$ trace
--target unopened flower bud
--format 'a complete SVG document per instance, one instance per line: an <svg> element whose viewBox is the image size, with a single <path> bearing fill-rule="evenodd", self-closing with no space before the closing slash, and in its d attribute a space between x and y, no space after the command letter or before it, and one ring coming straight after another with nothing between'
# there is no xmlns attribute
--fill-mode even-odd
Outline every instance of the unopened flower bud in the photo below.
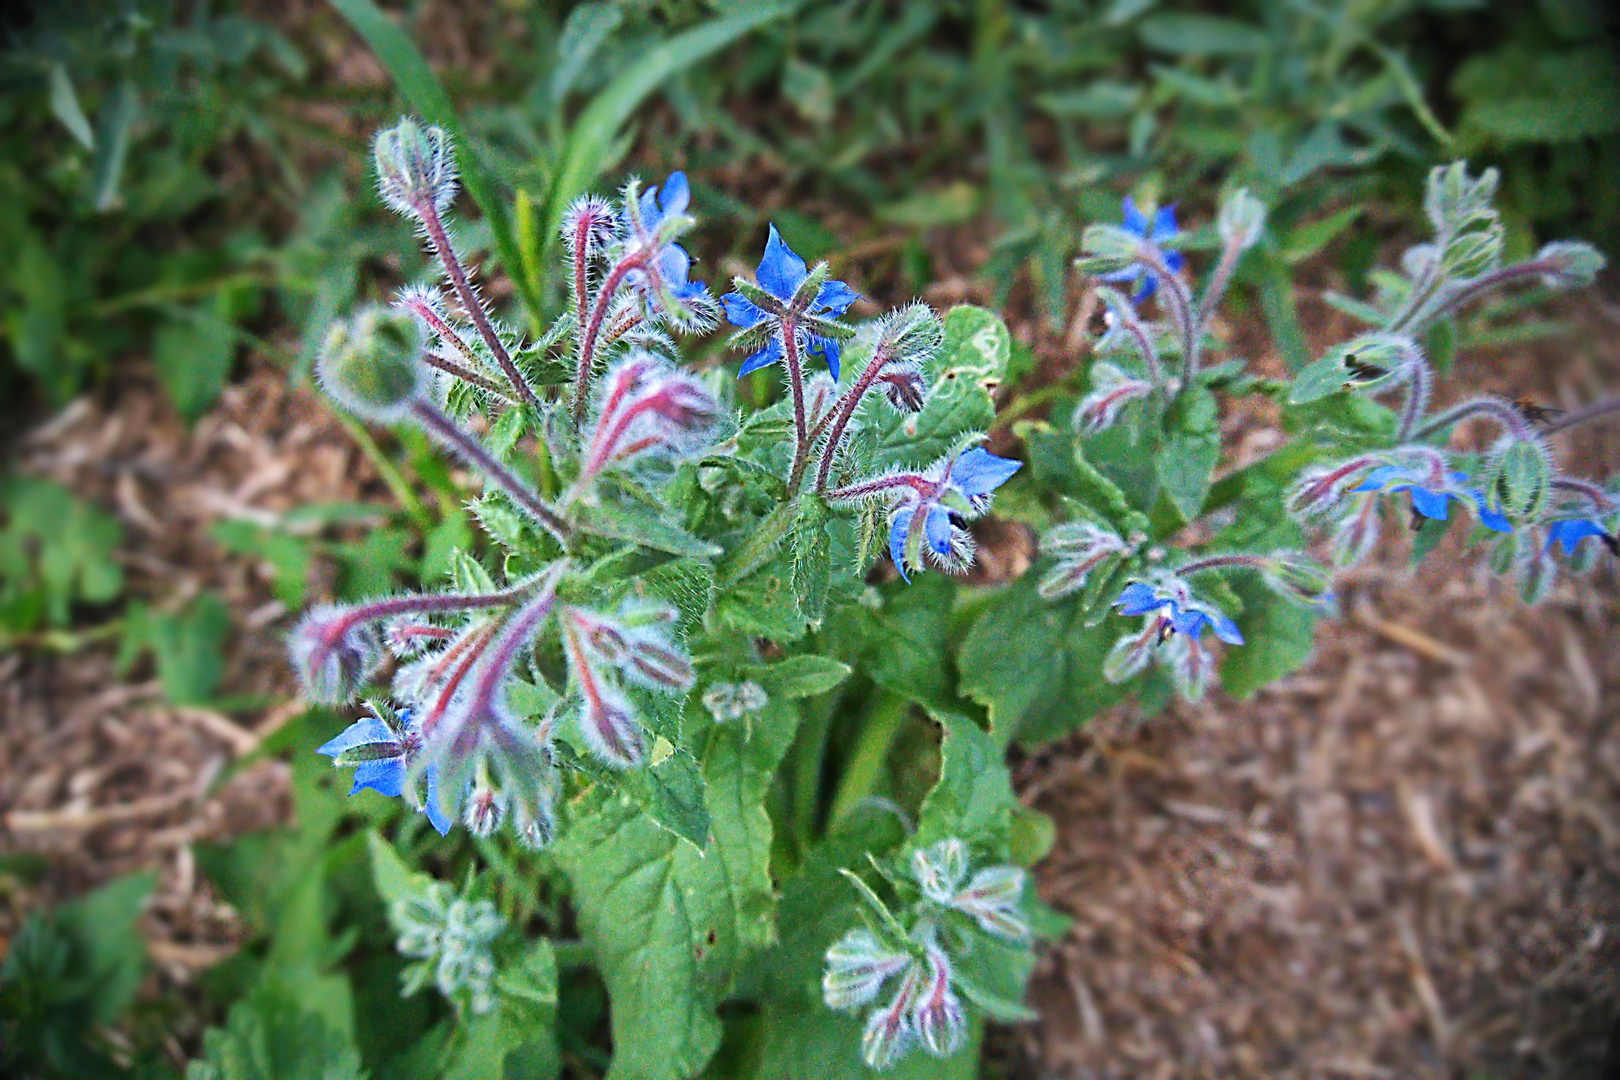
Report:
<svg viewBox="0 0 1620 1080"><path fill-rule="evenodd" d="M645 755L644 741L639 723L629 702L617 690L599 682L586 695L580 718L580 729L588 749L600 760L613 768L628 769L640 765Z"/></svg>
<svg viewBox="0 0 1620 1080"><path fill-rule="evenodd" d="M424 126L409 118L403 118L393 127L379 132L374 142L374 158L381 197L391 209L409 216L418 216L421 206L430 205L437 211L446 210L455 198L457 176L455 163L448 140L443 130L435 126Z"/></svg>
<svg viewBox="0 0 1620 1080"><path fill-rule="evenodd" d="M1183 700L1194 702L1201 700L1214 678L1215 673L1213 657L1197 641L1182 635L1176 635L1166 642L1164 649L1174 687Z"/></svg>
<svg viewBox="0 0 1620 1080"><path fill-rule="evenodd" d="M948 957L936 944L927 948L928 977L913 1007L912 1023L924 1048L937 1057L949 1057L962 1045L965 1028L965 1019L960 1002L950 987L951 965Z"/></svg>
<svg viewBox="0 0 1620 1080"><path fill-rule="evenodd" d="M1106 682L1113 683L1122 683L1145 669L1152 658L1152 651L1157 642L1158 635L1150 629L1141 633L1127 634L1118 639L1105 658L1101 672Z"/></svg>
<svg viewBox="0 0 1620 1080"><path fill-rule="evenodd" d="M1153 390L1152 383L1131 377L1116 365L1106 361L1099 361L1092 366L1090 374L1092 389L1076 406L1071 419L1072 426L1083 435L1093 435L1110 427L1115 423L1122 408L1131 401L1148 396Z"/></svg>
<svg viewBox="0 0 1620 1080"><path fill-rule="evenodd" d="M483 785L477 787L468 795L464 810L463 819L467 828L475 837L486 838L491 835L502 819L504 807L500 794L489 786Z"/></svg>
<svg viewBox="0 0 1620 1080"><path fill-rule="evenodd" d="M345 409L373 422L390 423L406 418L410 407L426 387L430 372L423 359L424 336L418 322L408 314L370 305L331 325L321 349L317 371L323 389Z"/></svg>
<svg viewBox="0 0 1620 1080"><path fill-rule="evenodd" d="M663 644L643 635L632 641L624 669L626 675L635 681L652 689L673 694L680 694L691 688L695 678L693 668L688 660Z"/></svg>
<svg viewBox="0 0 1620 1080"><path fill-rule="evenodd" d="M924 895L937 903L948 904L966 874L967 864L967 849L960 839L953 837L939 842L928 848L914 851L912 857L912 873Z"/></svg>
<svg viewBox="0 0 1620 1080"><path fill-rule="evenodd" d="M1492 449L1481 475L1482 488L1487 504L1494 509L1499 508L1511 517L1535 517L1546 506L1550 493L1552 470L1545 445L1537 438L1518 438L1508 434Z"/></svg>
<svg viewBox="0 0 1620 1080"><path fill-rule="evenodd" d="M921 412L925 403L926 385L920 373L912 367L892 367L882 372L877 378L877 382L882 389L888 404L898 412L907 413Z"/></svg>
<svg viewBox="0 0 1620 1080"><path fill-rule="evenodd" d="M1262 577L1268 588L1280 595L1314 606L1327 603L1331 596L1331 581L1325 569L1312 557L1300 551L1277 551L1266 557L1261 567Z"/></svg>
<svg viewBox="0 0 1620 1080"><path fill-rule="evenodd" d="M848 932L830 947L827 953L822 984L824 1002L829 1008L841 1011L855 1009L872 1001L889 978L903 970L910 962L908 955L883 945L870 930L856 929Z"/></svg>
<svg viewBox="0 0 1620 1080"><path fill-rule="evenodd" d="M923 986L923 969L913 961L906 969L901 986L893 999L885 1006L872 1013L863 1032L862 1043L863 1060L873 1070L883 1070L904 1054L911 1046L916 1037L911 1015Z"/></svg>
<svg viewBox="0 0 1620 1080"><path fill-rule="evenodd" d="M610 202L598 196L586 195L574 201L565 213L561 228L561 237L570 255L592 255L613 241L616 229L617 217Z"/></svg>
<svg viewBox="0 0 1620 1080"><path fill-rule="evenodd" d="M368 622L347 620L347 610L328 606L312 609L295 627L288 641L293 661L310 701L319 704L334 705L352 702L362 684L377 670L384 652L375 626Z"/></svg>
<svg viewBox="0 0 1620 1080"><path fill-rule="evenodd" d="M1129 546L1114 532L1091 522L1080 521L1063 524L1048 531L1041 539L1041 551L1056 558L1056 565L1040 582L1037 593L1046 599L1053 599L1075 592L1084 586L1091 572L1103 564L1122 556Z"/></svg>
<svg viewBox="0 0 1620 1080"><path fill-rule="evenodd" d="M1535 256L1536 261L1548 264L1541 276L1542 283L1549 288L1564 290L1591 285L1606 263L1605 257L1589 244L1579 241L1557 241L1545 245Z"/></svg>
<svg viewBox="0 0 1620 1080"><path fill-rule="evenodd" d="M973 917L982 929L994 935L1013 940L1027 940L1031 930L1019 910L1026 875L1019 868L1002 866L984 869L975 874L967 886L950 899L950 906Z"/></svg>
<svg viewBox="0 0 1620 1080"><path fill-rule="evenodd" d="M717 723L734 722L763 709L769 700L765 690L755 682L746 681L739 683L715 683L702 695L702 703Z"/></svg>
<svg viewBox="0 0 1620 1080"><path fill-rule="evenodd" d="M1514 551L1513 570L1522 600L1527 604L1536 604L1547 598L1557 582L1558 565L1553 555L1551 545L1543 541L1539 530L1523 530L1511 536Z"/></svg>
<svg viewBox="0 0 1620 1080"><path fill-rule="evenodd" d="M1245 188L1240 188L1229 196L1221 206L1217 221L1218 232L1224 244L1239 251L1245 251L1260 240L1266 218L1265 206Z"/></svg>

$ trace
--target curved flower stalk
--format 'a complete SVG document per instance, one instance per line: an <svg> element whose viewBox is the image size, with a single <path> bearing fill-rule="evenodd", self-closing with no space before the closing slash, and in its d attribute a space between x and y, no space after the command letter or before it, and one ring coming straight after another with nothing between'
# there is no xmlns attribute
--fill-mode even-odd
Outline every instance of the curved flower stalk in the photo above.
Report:
<svg viewBox="0 0 1620 1080"><path fill-rule="evenodd" d="M1093 572L1105 567L1112 568L1135 550L1136 545L1121 537L1113 530L1089 521L1080 521L1058 525L1042 536L1040 546L1043 553L1054 557L1056 563L1038 585L1038 592L1045 600L1057 599L1083 589Z"/></svg>
<svg viewBox="0 0 1620 1080"><path fill-rule="evenodd" d="M1026 875L1015 867L986 867L969 876L969 849L960 839L953 837L912 853L907 884L916 890L916 898L900 916L893 913L864 886L859 886L873 917L871 927L852 929L832 944L826 955L822 985L824 1004L837 1011L855 1012L877 1001L891 982L897 987L892 997L868 1012L861 1043L862 1059L873 1069L884 1070L917 1047L940 1059L954 1055L966 1041L967 1016L962 997L975 998L976 991L959 977L956 956L969 955L974 948L973 935L980 933L1012 941L1027 941L1031 933L1020 904Z"/></svg>
<svg viewBox="0 0 1620 1080"><path fill-rule="evenodd" d="M958 454L944 457L922 472L896 471L827 492L828 502L854 504L877 502L888 506L889 551L896 568L908 582L908 569L922 569L926 560L946 572L958 572L971 564L975 544L971 535L958 521L977 519L988 511L995 489L1016 473L1023 463L995 456L979 446Z"/></svg>
<svg viewBox="0 0 1620 1080"><path fill-rule="evenodd" d="M571 674L582 700L578 726L585 746L602 762L618 770L639 766L645 757L645 743L638 715L629 697L606 674L617 669L622 679L657 692L678 696L690 689L696 679L690 661L674 648L667 635L678 614L666 605L640 603L623 606L614 618L571 605L562 611L562 636Z"/></svg>

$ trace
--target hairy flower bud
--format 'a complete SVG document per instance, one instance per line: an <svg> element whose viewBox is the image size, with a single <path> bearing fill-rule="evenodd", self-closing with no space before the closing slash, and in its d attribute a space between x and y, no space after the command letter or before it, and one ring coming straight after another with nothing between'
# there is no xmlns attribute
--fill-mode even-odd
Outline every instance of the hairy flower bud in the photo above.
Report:
<svg viewBox="0 0 1620 1080"><path fill-rule="evenodd" d="M365 621L350 621L348 609L324 606L311 609L290 634L289 645L293 661L309 700L317 704L336 705L352 701L365 681L375 672L383 657L382 645L374 625Z"/></svg>
<svg viewBox="0 0 1620 1080"><path fill-rule="evenodd" d="M1540 280L1548 288L1563 290L1589 286L1606 264L1605 257L1589 244L1578 241L1555 241L1542 247L1535 257L1535 261L1546 264L1548 268L1541 274Z"/></svg>
<svg viewBox="0 0 1620 1080"><path fill-rule="evenodd" d="M1481 476L1481 485L1487 504L1514 517L1535 517L1546 507L1551 491L1552 469L1545 444L1538 439L1519 438L1510 434L1503 437L1489 454Z"/></svg>
<svg viewBox="0 0 1620 1080"><path fill-rule="evenodd" d="M423 205L431 205L436 211L444 211L455 199L458 173L446 133L436 126L424 126L409 118L403 118L393 127L379 132L374 141L373 154L378 177L379 192L383 200L391 209L408 216L418 216Z"/></svg>
<svg viewBox="0 0 1620 1080"><path fill-rule="evenodd" d="M973 917L987 933L1013 940L1027 940L1032 932L1019 909L1026 876L1023 871L1014 867L1001 866L988 868L975 873L969 884L950 899L950 906Z"/></svg>
<svg viewBox="0 0 1620 1080"><path fill-rule="evenodd" d="M842 1011L856 1009L874 1000L887 980L907 967L910 962L908 954L885 947L869 929L856 929L848 932L827 951L822 985L824 1002L831 1009Z"/></svg>
<svg viewBox="0 0 1620 1080"><path fill-rule="evenodd" d="M885 1006L873 1012L869 1018L862 1035L862 1052L865 1063L874 1070L884 1070L909 1050L916 1038L912 1015L923 986L923 969L913 961L906 969L901 986L893 999Z"/></svg>
<svg viewBox="0 0 1620 1080"><path fill-rule="evenodd" d="M640 765L645 755L645 746L639 722L630 703L619 691L604 683L597 683L591 692L586 692L580 716L580 730L587 747L599 760L614 768L627 769Z"/></svg>
<svg viewBox="0 0 1620 1080"><path fill-rule="evenodd" d="M952 968L948 957L936 944L927 948L928 973L926 982L917 997L912 1014L912 1024L925 1049L937 1057L949 1057L962 1045L965 1028L965 1019L960 1002L950 987Z"/></svg>
<svg viewBox="0 0 1620 1080"><path fill-rule="evenodd" d="M391 423L407 418L412 402L418 399L427 385L430 372L423 359L424 335L414 316L373 305L356 310L347 320L338 320L330 328L319 354L317 373L323 389L345 409L375 423Z"/></svg>
<svg viewBox="0 0 1620 1080"><path fill-rule="evenodd" d="M768 703L769 699L764 689L752 680L739 683L722 682L713 684L702 696L702 703L717 723L734 722L763 709Z"/></svg>
<svg viewBox="0 0 1620 1080"><path fill-rule="evenodd" d="M1090 522L1081 521L1062 524L1048 531L1041 539L1041 551L1056 558L1055 566L1039 583L1038 594L1046 599L1056 599L1083 588L1091 572L1104 564L1114 562L1130 549L1128 544L1111 530Z"/></svg>
<svg viewBox="0 0 1620 1080"><path fill-rule="evenodd" d="M561 227L561 237L570 255L593 255L613 241L619 223L611 202L598 196L586 195L575 200L564 215Z"/></svg>
<svg viewBox="0 0 1620 1080"><path fill-rule="evenodd" d="M1239 251L1245 251L1259 241L1266 219L1266 210L1263 204L1245 188L1239 188L1226 199L1221 206L1217 220L1217 230L1225 246Z"/></svg>
<svg viewBox="0 0 1620 1080"><path fill-rule="evenodd" d="M1315 606L1326 604L1331 600L1331 581L1325 569L1312 557L1302 552L1284 550L1266 556L1261 567L1262 578L1269 589L1282 596Z"/></svg>
<svg viewBox="0 0 1620 1080"><path fill-rule="evenodd" d="M966 874L967 866L967 849L960 839L951 837L928 848L914 851L912 855L912 873L924 895L938 904L948 904Z"/></svg>
<svg viewBox="0 0 1620 1080"><path fill-rule="evenodd" d="M891 366L877 376L876 383L882 390L889 405L899 413L917 413L923 409L926 398L927 386L920 372L911 367Z"/></svg>
<svg viewBox="0 0 1620 1080"><path fill-rule="evenodd" d="M1094 435L1110 427L1115 423L1122 408L1130 402L1150 395L1154 387L1148 381L1131 377L1115 364L1100 360L1092 366L1090 373L1092 389L1076 406L1071 419L1072 426L1082 435Z"/></svg>

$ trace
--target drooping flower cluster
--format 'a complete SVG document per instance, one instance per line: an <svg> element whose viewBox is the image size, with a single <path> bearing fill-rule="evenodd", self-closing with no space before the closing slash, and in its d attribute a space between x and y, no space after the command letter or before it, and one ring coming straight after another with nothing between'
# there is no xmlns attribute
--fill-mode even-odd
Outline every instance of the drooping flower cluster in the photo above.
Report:
<svg viewBox="0 0 1620 1080"><path fill-rule="evenodd" d="M822 996L829 1009L854 1012L875 1002L891 982L898 980L895 994L868 1014L862 1038L862 1057L870 1068L884 1070L916 1046L937 1057L949 1057L961 1047L966 1035L966 1016L959 992L970 997L975 990L957 979L952 953L972 951L972 929L1007 940L1027 941L1031 932L1020 907L1026 877L1020 869L1003 866L984 868L969 877L968 849L960 839L950 838L912 853L909 884L920 894L901 921L867 890L862 891L875 916L872 926L850 930L827 950Z"/></svg>
<svg viewBox="0 0 1620 1080"><path fill-rule="evenodd" d="M626 681L663 694L684 695L695 679L689 661L671 646L666 635L679 614L673 608L662 604L632 603L623 606L614 618L571 605L563 609L561 619L563 640L572 677L583 702L578 726L585 743L598 758L617 769L639 766L645 756L645 743L634 705L607 673L616 669Z"/></svg>
<svg viewBox="0 0 1620 1080"><path fill-rule="evenodd" d="M1196 598L1185 581L1175 575L1164 575L1152 582L1132 582L1113 603L1123 617L1145 616L1142 631L1119 638L1102 665L1105 679L1118 683L1140 672L1154 659L1167 666L1178 692L1190 701L1200 699L1214 677L1214 660L1200 640L1206 627L1227 645L1243 645L1244 639L1236 624L1215 606Z"/></svg>

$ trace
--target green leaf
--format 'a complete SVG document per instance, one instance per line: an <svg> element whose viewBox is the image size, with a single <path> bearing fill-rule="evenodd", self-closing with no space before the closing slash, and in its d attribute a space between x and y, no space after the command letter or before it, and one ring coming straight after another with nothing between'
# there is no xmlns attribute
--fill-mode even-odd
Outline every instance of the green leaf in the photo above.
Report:
<svg viewBox="0 0 1620 1080"><path fill-rule="evenodd" d="M1143 42L1151 50L1177 55L1214 56L1250 56L1268 49L1268 39L1261 29L1237 20L1215 16L1188 14L1160 14L1144 20L1138 29Z"/></svg>
<svg viewBox="0 0 1620 1080"><path fill-rule="evenodd" d="M74 138L88 150L93 150L95 145L94 137L90 124L81 107L71 80L64 65L57 61L51 64L49 70L49 95L52 112Z"/></svg>
<svg viewBox="0 0 1620 1080"><path fill-rule="evenodd" d="M410 870L399 856L390 843L374 830L366 832L366 842L370 860L372 878L379 896L387 906L391 906L400 901L409 899L425 892L434 880L427 874Z"/></svg>
<svg viewBox="0 0 1620 1080"><path fill-rule="evenodd" d="M718 594L715 606L715 618L718 625L784 642L796 640L804 635L807 626L794 587L794 560L784 552L732 587Z"/></svg>
<svg viewBox="0 0 1620 1080"><path fill-rule="evenodd" d="M920 229L961 223L971 220L978 211L982 202L982 193L979 188L965 181L957 181L940 188L911 196L903 200L874 208L873 215L877 220L887 224Z"/></svg>
<svg viewBox="0 0 1620 1080"><path fill-rule="evenodd" d="M812 494L801 497L792 540L793 568L793 585L803 617L813 625L819 625L824 617L831 575L831 539L826 528L831 516L823 502Z"/></svg>
<svg viewBox="0 0 1620 1080"><path fill-rule="evenodd" d="M1134 111L1142 96L1142 86L1106 80L1096 80L1082 89L1050 92L1036 95L1034 104L1052 116L1062 119L1079 116L1097 119L1110 119L1128 116Z"/></svg>
<svg viewBox="0 0 1620 1080"><path fill-rule="evenodd" d="M154 614L148 622L148 642L154 654L159 678L168 701L178 704L197 704L209 700L218 684L224 670L223 645L231 627L229 610L218 596L206 593L199 596L185 612L177 614Z"/></svg>
<svg viewBox="0 0 1620 1080"><path fill-rule="evenodd" d="M1196 434L1174 433L1166 442L1164 448L1155 458L1156 470L1164 492L1184 521L1192 521L1201 511L1212 483L1214 470L1221 459L1221 444L1218 434Z"/></svg>
<svg viewBox="0 0 1620 1080"><path fill-rule="evenodd" d="M1322 218L1297 226L1289 231L1280 245L1282 258L1289 266L1295 266L1314 256L1352 224L1365 210L1364 206L1354 205Z"/></svg>
<svg viewBox="0 0 1620 1080"><path fill-rule="evenodd" d="M1277 597L1257 582L1233 580L1232 585L1244 605L1243 613L1237 620L1247 644L1227 648L1220 666L1220 682L1228 694L1247 701L1261 687L1295 671L1309 659L1313 649L1314 626L1319 613L1309 608Z"/></svg>
<svg viewBox="0 0 1620 1080"><path fill-rule="evenodd" d="M551 101L559 108L576 81L612 34L623 23L624 9L617 3L590 2L580 5L570 12L558 39L557 50L557 63L551 73Z"/></svg>
<svg viewBox="0 0 1620 1080"><path fill-rule="evenodd" d="M305 1008L301 988L292 979L268 978L249 997L233 1006L223 1028L213 1028L204 1033L202 1058L188 1065L186 1080L361 1080L365 1075L358 1050L344 1033L331 1029L318 1014Z"/></svg>
<svg viewBox="0 0 1620 1080"><path fill-rule="evenodd" d="M845 680L851 672L850 666L832 658L816 655L800 655L769 665L756 665L744 669L744 674L761 685L772 699L792 700L816 695L827 692Z"/></svg>
<svg viewBox="0 0 1620 1080"><path fill-rule="evenodd" d="M113 556L123 537L115 518L75 498L70 490L53 482L23 475L0 480L0 502L9 520L0 530L0 607L11 630L31 631L42 615L51 626L66 626L75 602L104 603L119 596L124 576Z"/></svg>
<svg viewBox="0 0 1620 1080"><path fill-rule="evenodd" d="M207 304L194 308L182 319L169 321L159 328L153 340L153 360L159 379L178 413L188 424L193 422L214 403L229 373L235 350L236 330L220 313L221 305L216 303L211 311Z"/></svg>
<svg viewBox="0 0 1620 1080"><path fill-rule="evenodd" d="M922 805L911 846L921 848L953 836L998 854L1007 851L1012 817L1019 805L1012 789L1003 746L966 716L940 710L928 710L930 717L940 724L944 733L940 777Z"/></svg>
<svg viewBox="0 0 1620 1080"><path fill-rule="evenodd" d="M636 506L621 503L613 506L580 507L580 527L585 531L612 539L627 541L670 554L712 559L722 553L718 546L693 536L678 526L659 518L649 511Z"/></svg>
<svg viewBox="0 0 1620 1080"><path fill-rule="evenodd" d="M499 195L482 158L475 154L463 133L457 113L423 57L407 34L371 0L330 0L334 8L371 47L414 112L428 123L441 127L453 139L460 179L487 221L500 263L506 268L530 312L537 317L542 307L535 283L519 271L524 264L511 226L505 202ZM555 235L557 222L552 222L547 235Z"/></svg>

